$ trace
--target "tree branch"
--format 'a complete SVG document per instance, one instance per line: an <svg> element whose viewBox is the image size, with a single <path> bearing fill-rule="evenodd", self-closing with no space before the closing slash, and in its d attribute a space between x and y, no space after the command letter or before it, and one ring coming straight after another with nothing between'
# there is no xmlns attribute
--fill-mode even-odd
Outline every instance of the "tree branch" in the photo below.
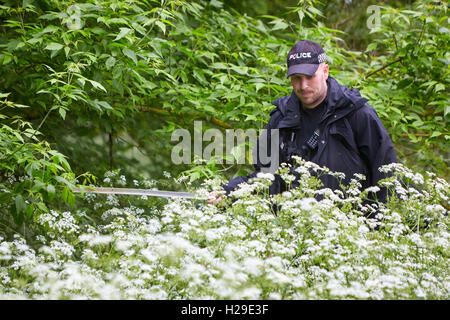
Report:
<svg viewBox="0 0 450 320"><path fill-rule="evenodd" d="M387 64L383 66L378 69L367 74L364 79L365 80L370 76L383 70L391 65L401 61L404 58L398 58L398 59Z"/></svg>
<svg viewBox="0 0 450 320"><path fill-rule="evenodd" d="M164 115L168 115L179 116L181 115L203 119L206 119L205 115L195 113L191 114L185 114L180 112L176 112L172 110L165 110L153 107L137 106L137 108L143 111L148 111ZM215 124L223 128L227 129L231 129L232 127L231 125L221 120L214 117L212 117L207 121L210 121Z"/></svg>

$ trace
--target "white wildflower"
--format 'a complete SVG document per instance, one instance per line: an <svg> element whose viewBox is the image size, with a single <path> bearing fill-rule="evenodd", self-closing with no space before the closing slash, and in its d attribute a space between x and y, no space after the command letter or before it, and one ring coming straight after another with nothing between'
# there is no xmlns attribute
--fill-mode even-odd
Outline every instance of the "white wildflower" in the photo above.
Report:
<svg viewBox="0 0 450 320"><path fill-rule="evenodd" d="M272 173L268 173L258 172L257 174L257 178L271 180L269 181L274 181L275 179L274 175Z"/></svg>
<svg viewBox="0 0 450 320"><path fill-rule="evenodd" d="M367 188L366 187L365 191L370 192L376 193L376 192L380 191L380 188L377 186L372 186Z"/></svg>

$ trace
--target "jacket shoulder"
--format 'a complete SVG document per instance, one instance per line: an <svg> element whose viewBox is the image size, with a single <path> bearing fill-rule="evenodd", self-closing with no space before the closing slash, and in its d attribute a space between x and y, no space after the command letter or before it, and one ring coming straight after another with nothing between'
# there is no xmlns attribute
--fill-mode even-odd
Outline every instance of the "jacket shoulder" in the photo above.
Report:
<svg viewBox="0 0 450 320"><path fill-rule="evenodd" d="M360 107L355 110L355 116L359 118L363 117L374 118L379 118L379 117L376 111L371 105L366 102L360 106Z"/></svg>
<svg viewBox="0 0 450 320"><path fill-rule="evenodd" d="M270 129L275 128L282 117L282 114L279 108L277 107L270 112L270 118L266 126L267 129Z"/></svg>
<svg viewBox="0 0 450 320"><path fill-rule="evenodd" d="M267 126L272 128L275 127L281 118L286 112L286 106L291 96L292 95L287 95L289 96L284 96L279 98L272 102L272 104L276 107L270 111L270 118L268 123Z"/></svg>
<svg viewBox="0 0 450 320"><path fill-rule="evenodd" d="M291 93L291 95L283 96L279 98L272 102L273 105L277 107L276 109L279 109L284 115L286 107L288 102L292 95ZM271 115L274 111L276 110L272 110Z"/></svg>

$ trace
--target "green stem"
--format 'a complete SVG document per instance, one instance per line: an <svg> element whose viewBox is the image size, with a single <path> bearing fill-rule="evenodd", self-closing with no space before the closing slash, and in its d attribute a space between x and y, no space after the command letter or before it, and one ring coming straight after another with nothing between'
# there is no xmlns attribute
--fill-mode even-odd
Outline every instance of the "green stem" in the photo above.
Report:
<svg viewBox="0 0 450 320"><path fill-rule="evenodd" d="M8 229L9 229L15 233L16 234L21 234L20 231L18 231L7 225L0 221L0 225L2 225L2 226L7 228Z"/></svg>

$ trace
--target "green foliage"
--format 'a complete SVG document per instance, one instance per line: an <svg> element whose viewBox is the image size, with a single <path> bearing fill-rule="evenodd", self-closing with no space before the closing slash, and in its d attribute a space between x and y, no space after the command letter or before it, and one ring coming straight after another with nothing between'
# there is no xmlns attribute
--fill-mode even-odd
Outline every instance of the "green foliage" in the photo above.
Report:
<svg viewBox="0 0 450 320"><path fill-rule="evenodd" d="M449 55L447 48L450 37L446 2L421 1L415 3L413 10L397 9L382 6L380 25L371 31L378 36L367 48L367 52L370 56L370 63L366 78L367 82L363 84L363 92L373 103L382 118L386 119L385 124L396 145L401 157L410 166L416 168L421 167L443 175L448 174L448 143L450 139L449 125L450 115L450 99L447 90L450 82Z"/></svg>
<svg viewBox="0 0 450 320"><path fill-rule="evenodd" d="M269 103L277 96L289 94L290 89L284 73L285 56L292 42L301 37L307 37L322 42L329 53L330 61L340 70L348 67L342 63L350 58L343 49L333 44L337 38L323 25L305 28L274 17L266 17L269 23L237 13L224 10L220 2L150 1L88 1L71 5L65 2L49 1L42 7L36 0L23 4L6 6L2 14L6 22L2 27L0 60L3 65L1 76L9 80L0 83L4 91L10 92L13 100L33 106L25 116L32 121L39 121L49 109L53 109L43 127L47 139L67 155L75 171L96 170L100 173L118 166L129 166L130 158L121 156L129 149L138 149L147 160L138 162L134 173L144 171L161 172L164 161L153 164L148 159L157 159L157 153L167 156L171 146L169 139L171 131L178 127L190 127L193 119L201 119L224 127L261 128L273 106ZM316 15L313 2L303 10L313 19ZM154 112L167 115L155 119Z"/></svg>
<svg viewBox="0 0 450 320"><path fill-rule="evenodd" d="M2 227L21 226L25 223L33 225L36 219L41 213L49 211L49 205L59 200L69 204L73 207L75 201L72 190L75 177L65 156L51 148L47 142L40 139L42 135L38 130L33 129L32 125L16 115L11 117L4 115L4 109L18 109L22 110L29 106L14 103L8 99L9 94L0 93L0 112L0 221Z"/></svg>
<svg viewBox="0 0 450 320"><path fill-rule="evenodd" d="M89 0L76 2L49 0L6 1L0 8L0 298L201 299L309 299L448 299L448 214L449 184L438 175L446 176L449 109L448 24L446 1L419 1L412 8L394 0L381 8L380 24L367 35L365 10L369 2L274 1L252 10L251 16L231 9L248 7L248 3L212 1L157 0ZM176 128L192 129L193 120L203 120L203 131L212 127L243 129L263 127L273 106L269 102L292 91L285 75L285 58L290 47L303 37L321 43L326 50L332 76L344 84L357 87L371 101L394 140L402 162L431 171L421 175L396 163L383 169L392 175L379 183L390 190L387 203L365 202L378 187L360 190L358 177L342 190L321 189L320 181L309 173L313 171L336 175L311 163L299 162L300 187L271 197L267 189L274 176L264 173L235 191L217 207L204 202L87 194L75 200L72 190L75 183L96 183L95 177L87 173L76 177L76 172L106 173L100 185L150 188L193 188L203 197L222 182L220 178L246 173L249 166L224 166L218 158L200 160L192 166L174 166L169 160L172 144L170 135ZM279 172L288 185L292 180L291 169L284 165ZM355 18L340 14L349 8L355 8ZM205 178L209 179L201 189L193 185ZM185 175L178 179L170 178L183 170Z"/></svg>

